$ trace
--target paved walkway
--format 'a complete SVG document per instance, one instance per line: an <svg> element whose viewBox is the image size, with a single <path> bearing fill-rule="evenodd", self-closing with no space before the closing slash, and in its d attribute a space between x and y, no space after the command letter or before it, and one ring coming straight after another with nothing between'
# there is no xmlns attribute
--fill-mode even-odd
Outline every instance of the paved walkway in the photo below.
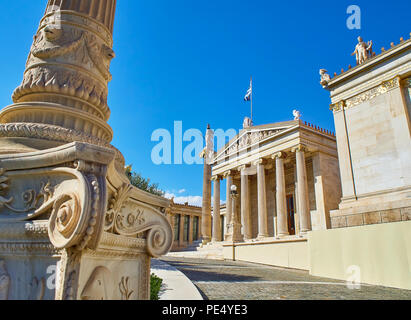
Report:
<svg viewBox="0 0 411 320"><path fill-rule="evenodd" d="M159 300L203 300L202 296L198 290L190 280L181 272L171 265L160 260L156 259L151 259L151 273L153 273L159 277L163 280L162 286L159 295Z"/></svg>
<svg viewBox="0 0 411 320"><path fill-rule="evenodd" d="M243 262L223 261L169 257L163 257L162 259L182 272L194 283L203 295L205 299L214 300L297 300L313 299L317 300L372 299L392 299L411 300L411 291L378 286L362 285L360 289L349 289L345 282L331 279L311 276L305 271L285 269Z"/></svg>

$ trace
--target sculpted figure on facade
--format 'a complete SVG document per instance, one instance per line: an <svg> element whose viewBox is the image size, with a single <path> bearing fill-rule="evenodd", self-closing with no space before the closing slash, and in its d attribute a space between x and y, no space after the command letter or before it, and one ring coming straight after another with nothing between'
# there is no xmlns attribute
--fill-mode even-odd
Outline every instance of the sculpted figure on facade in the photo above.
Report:
<svg viewBox="0 0 411 320"><path fill-rule="evenodd" d="M323 87L323 88L327 87L329 81L331 81L331 77L330 76L327 72L329 72L325 69L320 69L319 73L320 73L321 78L320 83Z"/></svg>
<svg viewBox="0 0 411 320"><path fill-rule="evenodd" d="M301 115L300 111L296 110L293 110L294 121L295 120L299 120L301 119Z"/></svg>
<svg viewBox="0 0 411 320"><path fill-rule="evenodd" d="M355 55L356 57L357 65L364 63L367 60L371 58L374 54L372 50L373 45L372 41L368 41L368 43L365 43L362 38L363 37L358 37L358 44L356 45L355 50L351 55Z"/></svg>
<svg viewBox="0 0 411 320"><path fill-rule="evenodd" d="M247 117L245 117L243 123L243 129L246 129L252 127L253 123L252 125L252 121L251 118Z"/></svg>

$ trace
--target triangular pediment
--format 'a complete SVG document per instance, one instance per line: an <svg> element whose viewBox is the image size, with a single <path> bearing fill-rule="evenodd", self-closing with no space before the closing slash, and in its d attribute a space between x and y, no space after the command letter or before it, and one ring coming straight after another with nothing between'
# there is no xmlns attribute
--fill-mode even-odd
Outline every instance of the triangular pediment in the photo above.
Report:
<svg viewBox="0 0 411 320"><path fill-rule="evenodd" d="M217 151L215 156L214 161L219 161L224 160L228 156L232 156L236 154L244 151L251 147L251 148L265 143L266 142L273 139L284 132L299 126L299 121L288 121L284 122L269 124L265 125L255 126L245 129L243 129L221 149Z"/></svg>

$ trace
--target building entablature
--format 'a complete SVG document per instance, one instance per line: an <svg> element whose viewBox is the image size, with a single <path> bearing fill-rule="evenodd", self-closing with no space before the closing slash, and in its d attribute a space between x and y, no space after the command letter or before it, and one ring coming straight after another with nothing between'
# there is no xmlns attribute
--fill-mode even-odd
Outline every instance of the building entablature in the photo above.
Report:
<svg viewBox="0 0 411 320"><path fill-rule="evenodd" d="M248 170L250 175L255 168L257 161L264 160L269 169L273 162L272 156L278 152L291 153L293 148L300 145L305 145L307 153L321 152L337 158L336 141L334 135L327 131L299 121L290 121L286 122L255 127L245 130L243 130L222 149L218 151L213 163L212 164L212 176L225 177L230 170L230 175L238 175L240 167L245 165L250 167Z"/></svg>

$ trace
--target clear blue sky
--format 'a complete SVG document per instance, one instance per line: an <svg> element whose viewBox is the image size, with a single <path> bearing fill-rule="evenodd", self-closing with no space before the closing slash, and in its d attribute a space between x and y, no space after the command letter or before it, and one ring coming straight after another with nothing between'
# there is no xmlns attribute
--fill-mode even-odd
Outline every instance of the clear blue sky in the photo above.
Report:
<svg viewBox="0 0 411 320"><path fill-rule="evenodd" d="M110 84L109 103L112 113L109 123L116 134L112 143L124 153L127 163L133 163L133 169L159 183L161 188L181 196L202 196L202 165L153 165L150 152L156 143L150 140L152 132L161 127L173 132L173 121L183 120L183 130L194 128L204 130L208 122L214 128L240 128L243 119L249 112L249 104L242 101L252 73L254 81L254 124L291 120L294 107L302 112L304 120L334 131L332 114L329 110L329 95L319 84L319 68L326 68L331 74L356 62L350 55L356 44L358 34L366 40L373 39L375 52L379 53L382 46L388 48L391 41L398 43L400 37L408 38L411 31L411 1L312 1L214 0L204 1L182 0L118 0L114 36L116 56L112 64L113 80ZM1 51L0 104L3 108L11 103L11 93L21 82L28 51L46 5L46 0L1 1ZM346 26L346 8L353 3L362 9L361 30L349 30Z"/></svg>

